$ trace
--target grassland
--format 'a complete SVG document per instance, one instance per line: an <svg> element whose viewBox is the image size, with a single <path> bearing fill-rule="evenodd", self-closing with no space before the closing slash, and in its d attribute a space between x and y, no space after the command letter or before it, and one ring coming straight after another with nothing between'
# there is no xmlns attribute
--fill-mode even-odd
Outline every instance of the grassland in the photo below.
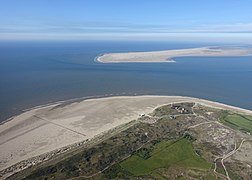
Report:
<svg viewBox="0 0 252 180"><path fill-rule="evenodd" d="M237 129L243 132L250 133L248 134L252 134L252 116L238 114L226 111L224 111L222 115L221 122L230 127L234 129Z"/></svg>
<svg viewBox="0 0 252 180"><path fill-rule="evenodd" d="M156 145L151 153L149 158L145 159L136 154L132 156L126 160L121 163L120 164L122 168L128 171L132 174L136 176L146 175L153 174L158 174L157 170L160 168L168 168L172 166L179 166L184 168L195 169L205 171L209 170L211 168L211 164L207 162L202 158L196 154L190 141L185 138L183 138L177 141L164 141Z"/></svg>

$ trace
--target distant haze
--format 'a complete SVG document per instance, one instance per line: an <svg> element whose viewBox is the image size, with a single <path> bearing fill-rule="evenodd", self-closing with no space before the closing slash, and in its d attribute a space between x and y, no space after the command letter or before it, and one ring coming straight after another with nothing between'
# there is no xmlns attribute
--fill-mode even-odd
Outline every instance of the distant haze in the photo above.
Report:
<svg viewBox="0 0 252 180"><path fill-rule="evenodd" d="M0 40L152 40L175 41L219 42L236 43L248 43L252 42L252 12L251 14L252 0L246 0L241 1L233 0L228 0L196 1L195 0L179 1L155 0L156 1L136 0L119 1L113 0L95 0L89 1L77 0L73 1L65 0L57 0L53 1L47 0L27 0L25 1L15 0L9 1L0 1Z"/></svg>

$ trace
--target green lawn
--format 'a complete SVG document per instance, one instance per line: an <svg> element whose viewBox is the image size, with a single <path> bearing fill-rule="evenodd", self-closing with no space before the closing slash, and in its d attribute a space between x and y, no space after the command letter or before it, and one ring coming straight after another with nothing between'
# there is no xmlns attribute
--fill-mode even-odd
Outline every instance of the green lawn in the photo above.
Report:
<svg viewBox="0 0 252 180"><path fill-rule="evenodd" d="M224 117L224 123L228 125L233 128L248 132L252 134L252 117L247 115L232 114L228 114L228 115Z"/></svg>
<svg viewBox="0 0 252 180"><path fill-rule="evenodd" d="M154 147L154 149L151 154L151 157L145 160L137 155L134 155L120 163L121 167L128 171L136 176L143 175L147 175L151 173L155 170L159 168L168 168L171 166L177 166L201 170L208 170L211 168L211 164L207 162L202 158L196 155L193 149L192 145L190 141L184 138L175 142L169 141L165 141L158 144Z"/></svg>

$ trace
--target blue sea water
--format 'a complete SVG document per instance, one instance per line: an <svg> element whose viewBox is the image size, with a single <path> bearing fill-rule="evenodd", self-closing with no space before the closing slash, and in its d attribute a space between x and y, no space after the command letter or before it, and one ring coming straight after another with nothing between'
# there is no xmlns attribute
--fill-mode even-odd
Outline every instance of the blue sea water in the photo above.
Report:
<svg viewBox="0 0 252 180"><path fill-rule="evenodd" d="M137 95L144 94L192 96L220 102L252 110L252 57L191 57L175 58L176 63L129 63L103 64L94 61L95 57L100 54L111 52L146 51L174 49L206 46L214 44L192 44L164 42L123 42L95 41L91 42L0 42L0 122L14 115L19 113L23 110L35 106L52 102L82 97L112 95Z"/></svg>

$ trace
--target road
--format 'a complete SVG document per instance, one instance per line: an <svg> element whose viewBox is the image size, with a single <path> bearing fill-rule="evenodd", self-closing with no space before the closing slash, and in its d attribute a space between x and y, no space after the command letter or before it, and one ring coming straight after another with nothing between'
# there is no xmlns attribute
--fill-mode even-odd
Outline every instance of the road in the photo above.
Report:
<svg viewBox="0 0 252 180"><path fill-rule="evenodd" d="M226 177L224 178L228 178L226 179L231 180L226 167L224 163L224 160L236 153L242 146L243 144L246 140L247 139L243 139L238 147L238 149L236 144L235 142L235 146L233 150L226 154L225 154L221 157L219 157L215 158L215 164L214 173L219 174L217 175L221 175L217 172L216 171L217 167L217 163L216 165L218 159L221 159L221 163L223 168L225 171Z"/></svg>

